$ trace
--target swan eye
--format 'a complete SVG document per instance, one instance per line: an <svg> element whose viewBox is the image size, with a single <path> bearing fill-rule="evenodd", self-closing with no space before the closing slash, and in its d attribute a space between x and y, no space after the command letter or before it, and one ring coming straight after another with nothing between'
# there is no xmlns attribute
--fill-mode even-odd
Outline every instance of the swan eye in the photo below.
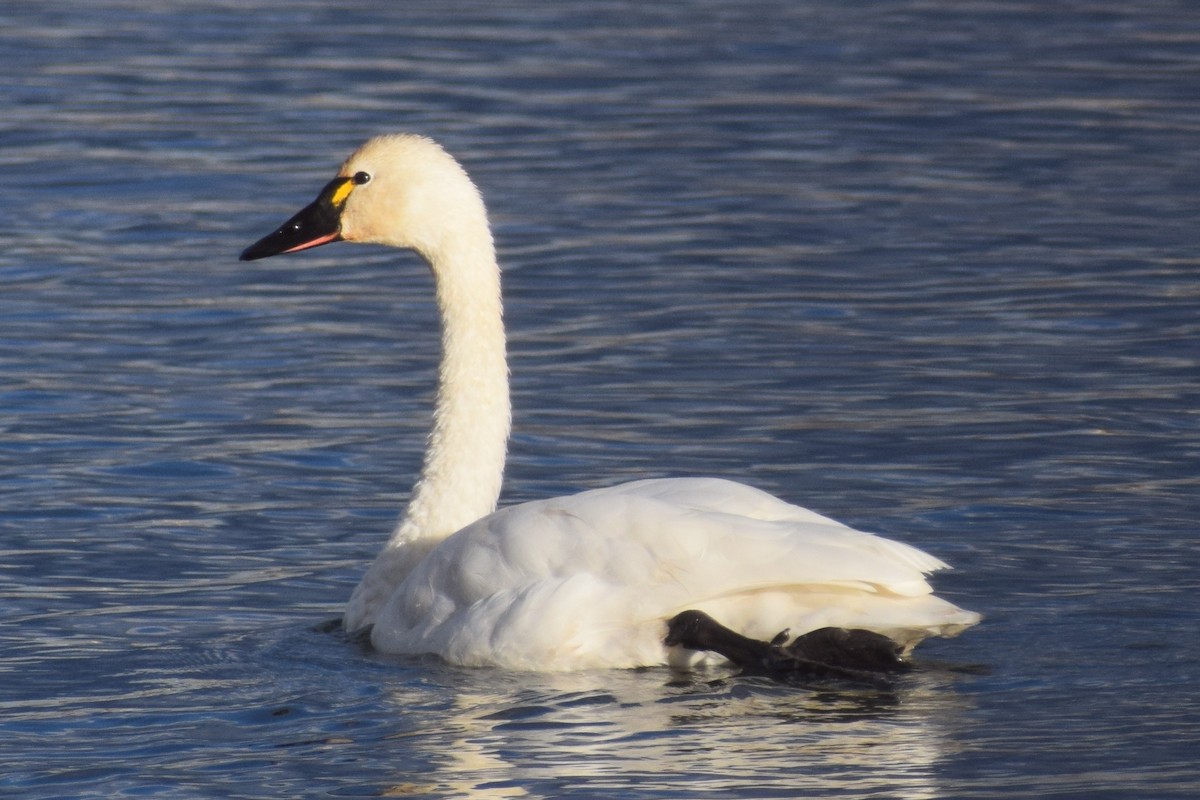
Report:
<svg viewBox="0 0 1200 800"><path fill-rule="evenodd" d="M364 171L360 171L355 174L352 179L354 184L361 185L368 183L371 179L372 176L368 173Z"/></svg>

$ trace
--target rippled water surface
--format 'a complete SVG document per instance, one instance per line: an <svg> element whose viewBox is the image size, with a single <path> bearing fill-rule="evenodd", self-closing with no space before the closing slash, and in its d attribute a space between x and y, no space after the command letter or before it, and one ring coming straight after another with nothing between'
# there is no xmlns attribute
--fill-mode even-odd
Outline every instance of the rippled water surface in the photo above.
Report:
<svg viewBox="0 0 1200 800"><path fill-rule="evenodd" d="M0 427L0 793L7 797L1159 798L1200 796L1200 649L1197 645L1200 277L1200 9L1192 2L540 2L45 1L0 9L4 112L0 117ZM236 254L313 196L347 152L368 135L394 129L432 134L462 158L489 199L505 274L517 417L504 496L511 502L652 475L714 474L745 480L851 524L911 542L954 563L938 589L987 619L960 639L927 643L915 671L888 690L649 671L544 676L467 670L373 654L328 627L404 503L425 438L437 337L426 270L413 256L347 245L245 265Z"/></svg>

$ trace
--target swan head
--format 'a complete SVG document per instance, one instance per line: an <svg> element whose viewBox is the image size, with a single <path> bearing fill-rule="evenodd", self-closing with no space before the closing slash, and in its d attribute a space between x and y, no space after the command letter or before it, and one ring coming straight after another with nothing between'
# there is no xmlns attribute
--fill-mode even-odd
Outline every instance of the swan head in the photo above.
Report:
<svg viewBox="0 0 1200 800"><path fill-rule="evenodd" d="M291 253L338 241L372 243L416 250L432 265L440 260L438 256L463 239L466 231L481 231L480 236L491 244L484 205L478 191L459 163L434 141L407 133L378 136L366 142L345 161L335 178L324 187L314 201L243 252L240 260L254 260L284 253Z"/></svg>

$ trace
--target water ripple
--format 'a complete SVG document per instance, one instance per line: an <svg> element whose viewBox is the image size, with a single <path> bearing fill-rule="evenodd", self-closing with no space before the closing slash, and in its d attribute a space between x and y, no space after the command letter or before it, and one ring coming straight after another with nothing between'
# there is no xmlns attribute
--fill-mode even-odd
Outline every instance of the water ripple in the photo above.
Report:
<svg viewBox="0 0 1200 800"><path fill-rule="evenodd" d="M72 4L55 0L0 10L0 46L6 54L0 160L14 190L0 196L0 430L0 564L3 792L26 797L218 796L639 797L1189 797L1195 795L1195 575L1197 262L1194 244L1200 122L1194 87L1200 19L1187 3L760 3L486 2L327 3L322 0ZM236 253L310 197L346 151L370 133L401 128L434 134L462 157L490 201L505 277L517 416L505 497L514 501L652 475L715 474L746 480L850 523L908 540L954 562L938 588L988 619L966 638L929 645L920 669L893 692L778 685L721 674L688 679L661 671L552 676L481 673L383 657L313 626L334 616L406 498L425 437L437 341L427 271L415 258L360 247L242 265Z"/></svg>

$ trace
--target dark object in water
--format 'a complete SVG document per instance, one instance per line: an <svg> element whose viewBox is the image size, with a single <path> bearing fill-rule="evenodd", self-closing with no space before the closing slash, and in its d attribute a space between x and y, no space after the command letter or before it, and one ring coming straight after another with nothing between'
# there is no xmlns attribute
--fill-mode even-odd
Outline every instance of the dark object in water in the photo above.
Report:
<svg viewBox="0 0 1200 800"><path fill-rule="evenodd" d="M886 636L867 630L826 627L803 634L787 645L788 630L781 632L770 642L751 639L725 627L703 612L689 609L668 620L668 633L664 643L670 646L678 645L689 649L716 652L748 672L778 676L874 678L880 673L893 673L906 670L909 665L901 657L901 647Z"/></svg>

